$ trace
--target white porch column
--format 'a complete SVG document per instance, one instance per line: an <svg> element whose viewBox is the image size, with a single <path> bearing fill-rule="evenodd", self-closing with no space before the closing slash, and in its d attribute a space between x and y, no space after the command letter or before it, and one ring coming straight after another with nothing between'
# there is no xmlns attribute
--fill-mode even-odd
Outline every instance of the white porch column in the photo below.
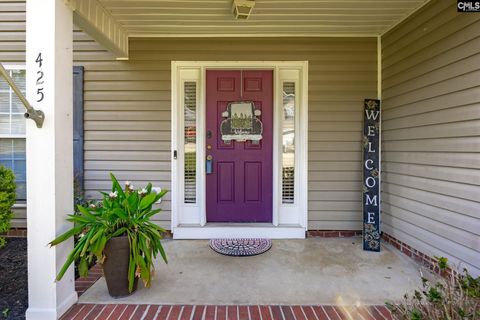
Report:
<svg viewBox="0 0 480 320"><path fill-rule="evenodd" d="M35 108L42 110L45 114L44 128L38 129L33 121L27 120L27 212L28 234L28 275L29 305L26 315L28 320L45 319L57 319L73 304L77 301L77 295L74 289L74 272L72 266L60 282L55 282L55 277L73 246L73 241L51 248L47 244L71 225L65 221L66 215L73 212L73 186L72 107L72 23L72 12L65 4L64 0L27 0L26 11L27 22L26 35L27 98Z"/></svg>

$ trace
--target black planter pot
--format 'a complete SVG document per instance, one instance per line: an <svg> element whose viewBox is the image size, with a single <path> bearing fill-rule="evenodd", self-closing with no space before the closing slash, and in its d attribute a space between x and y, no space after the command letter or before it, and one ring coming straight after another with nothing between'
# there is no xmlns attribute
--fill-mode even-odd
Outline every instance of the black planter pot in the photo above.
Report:
<svg viewBox="0 0 480 320"><path fill-rule="evenodd" d="M105 255L105 259L103 263L103 270L109 293L112 297L117 298L124 297L129 295L136 291L139 278L135 277L134 285L132 292L129 292L128 287L128 273L130 249L129 241L127 236L123 236L110 239L107 243L104 250Z"/></svg>

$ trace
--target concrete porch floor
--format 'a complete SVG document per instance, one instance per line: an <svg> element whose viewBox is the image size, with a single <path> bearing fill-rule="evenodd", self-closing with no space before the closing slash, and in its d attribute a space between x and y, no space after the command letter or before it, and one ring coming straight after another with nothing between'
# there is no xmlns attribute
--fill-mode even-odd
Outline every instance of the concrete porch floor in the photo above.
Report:
<svg viewBox="0 0 480 320"><path fill-rule="evenodd" d="M209 248L208 241L202 240L165 240L164 244L169 260L169 265L157 261L157 273L149 290L140 285L138 291L131 296L119 299L112 299L108 294L104 278L100 279L80 297L79 303L111 304L109 303L157 304L224 305L382 305L386 301L399 300L408 291L412 291L421 285L419 270L420 266L394 249L383 245L380 253L364 252L361 247L361 238L311 238L304 240L274 240L271 250L261 255L250 257L229 257L218 254Z"/></svg>

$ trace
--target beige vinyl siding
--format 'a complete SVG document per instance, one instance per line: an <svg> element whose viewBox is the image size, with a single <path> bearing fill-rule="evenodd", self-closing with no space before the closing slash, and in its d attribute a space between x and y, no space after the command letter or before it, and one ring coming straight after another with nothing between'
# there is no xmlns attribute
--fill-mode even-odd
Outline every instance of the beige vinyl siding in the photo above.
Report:
<svg viewBox="0 0 480 320"><path fill-rule="evenodd" d="M461 262L476 273L480 275L480 16L475 14L460 14L456 12L456 1L432 1L428 5L382 37L383 155L382 215L383 231L431 256L448 256L454 264Z"/></svg>
<svg viewBox="0 0 480 320"><path fill-rule="evenodd" d="M121 181L130 180L136 187L151 181L156 186L170 189L171 172L171 60L309 60L309 229L357 230L361 228L361 147L363 98L376 97L377 63L376 38L294 38L176 39L134 39L130 41L130 61L118 61L82 31L74 31L75 64L85 66L84 118L85 138L85 184L87 197L98 197L98 191L107 189L110 185L108 173L113 171ZM19 13L20 22L10 28L18 37L5 38L8 32L1 32L0 61L24 62L25 36L24 21ZM155 217L162 226L170 228L171 203L169 194L162 204L164 211ZM13 4L0 3L0 14ZM23 5L16 5L18 10L24 10ZM17 51L4 51L15 46Z"/></svg>

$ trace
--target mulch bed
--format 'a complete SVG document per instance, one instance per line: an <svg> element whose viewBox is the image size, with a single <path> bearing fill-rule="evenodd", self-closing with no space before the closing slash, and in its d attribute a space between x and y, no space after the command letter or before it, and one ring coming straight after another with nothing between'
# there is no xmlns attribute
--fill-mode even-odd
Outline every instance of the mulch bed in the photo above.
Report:
<svg viewBox="0 0 480 320"><path fill-rule="evenodd" d="M0 249L0 319L16 319L25 319L25 312L28 306L28 290L27 267L27 240L24 238L7 238L7 242L6 246Z"/></svg>

